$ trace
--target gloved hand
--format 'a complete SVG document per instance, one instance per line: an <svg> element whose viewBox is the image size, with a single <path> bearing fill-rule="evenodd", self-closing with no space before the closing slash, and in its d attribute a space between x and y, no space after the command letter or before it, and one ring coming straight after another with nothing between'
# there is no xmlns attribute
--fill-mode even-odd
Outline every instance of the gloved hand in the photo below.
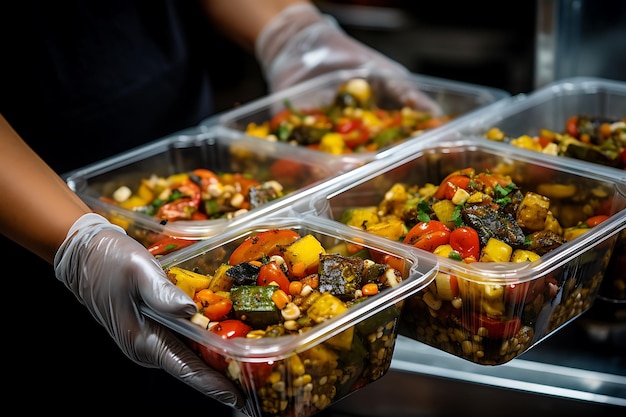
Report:
<svg viewBox="0 0 626 417"><path fill-rule="evenodd" d="M298 3L286 8L263 28L256 41L255 52L257 59L261 65L270 92L275 92L322 74L337 70L363 68L385 73L387 94L392 94L405 104L420 110L428 111L437 116L443 115L439 105L423 93L416 90L407 78L409 71L403 66L346 34L331 17L322 15L316 7L307 3Z"/></svg>
<svg viewBox="0 0 626 417"><path fill-rule="evenodd" d="M155 258L138 242L127 236L123 229L110 223L100 215L89 213L79 218L70 229L65 240L57 251L54 261L55 274L87 308L98 322L103 325L124 353L131 359L142 366L160 368L199 391L225 404L240 409L245 402L233 383L206 364L165 327L139 313L139 307L142 303L156 312L171 317L189 317L198 310L193 301L181 290L170 283Z"/></svg>

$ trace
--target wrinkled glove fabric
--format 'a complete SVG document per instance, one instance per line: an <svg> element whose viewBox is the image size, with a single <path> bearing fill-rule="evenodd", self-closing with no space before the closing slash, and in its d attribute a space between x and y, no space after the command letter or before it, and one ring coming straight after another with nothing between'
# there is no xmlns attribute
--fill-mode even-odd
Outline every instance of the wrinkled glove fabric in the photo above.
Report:
<svg viewBox="0 0 626 417"><path fill-rule="evenodd" d="M238 408L243 407L243 400L232 382L206 365L184 343L165 327L142 314L139 307L143 304L158 314L169 317L189 317L197 311L195 304L185 293L170 283L156 259L138 242L126 235L123 229L110 223L103 217L94 213L84 215L74 223L56 254L54 264L56 275L108 332L123 352L131 359L142 366L160 368L199 391L225 404Z"/></svg>
<svg viewBox="0 0 626 417"><path fill-rule="evenodd" d="M414 88L408 80L409 72L404 66L366 45L347 35L333 18L322 14L312 4L295 4L285 9L265 26L257 39L255 46L255 54L261 65L270 92L275 92L320 75L339 70L364 69L383 74L387 81L385 86L402 102L413 107L440 115L441 111L438 105L428 96Z"/></svg>

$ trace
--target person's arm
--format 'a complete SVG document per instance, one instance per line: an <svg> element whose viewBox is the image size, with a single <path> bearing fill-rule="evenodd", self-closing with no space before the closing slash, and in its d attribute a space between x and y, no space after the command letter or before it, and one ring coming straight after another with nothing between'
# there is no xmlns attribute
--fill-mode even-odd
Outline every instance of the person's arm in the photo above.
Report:
<svg viewBox="0 0 626 417"><path fill-rule="evenodd" d="M197 312L197 307L191 298L169 281L157 260L137 241L128 236L123 229L110 223L106 218L92 212L52 169L27 145L11 127L4 117L0 115L0 184L5 204L0 204L0 233L53 264L56 276L88 310L97 322L102 325L124 353L137 364L147 367L160 368L197 390L227 405L240 409L244 406L244 400L234 384L218 372L210 368L167 328L144 316L140 310L143 305L164 316L186 318Z"/></svg>
<svg viewBox="0 0 626 417"><path fill-rule="evenodd" d="M409 71L404 66L348 35L332 17L322 14L312 2L300 0L201 0L204 8L212 22L227 36L248 50L253 49L262 70L270 92L275 92L320 75L339 70L364 69L386 74L382 87L397 97L400 102L438 115L442 113L439 105L426 95L415 88L414 84L408 79Z"/></svg>
<svg viewBox="0 0 626 417"><path fill-rule="evenodd" d="M9 238L52 264L56 252L71 226L79 217L91 211L76 194L72 192L63 180L21 139L4 118L0 114L0 168L3 172L0 176L0 186L5 204L0 205L0 232Z"/></svg>
<svg viewBox="0 0 626 417"><path fill-rule="evenodd" d="M256 40L259 34L268 23L286 8L297 3L312 3L309 1L303 0L200 0L200 2L213 24L219 29L228 37L249 51L253 51Z"/></svg>

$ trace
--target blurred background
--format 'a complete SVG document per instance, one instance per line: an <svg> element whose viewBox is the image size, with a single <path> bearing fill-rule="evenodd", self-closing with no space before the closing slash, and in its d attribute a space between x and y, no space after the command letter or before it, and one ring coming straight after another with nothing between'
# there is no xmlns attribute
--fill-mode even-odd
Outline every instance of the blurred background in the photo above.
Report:
<svg viewBox="0 0 626 417"><path fill-rule="evenodd" d="M512 94L527 93L552 81L574 76L591 76L626 81L626 2L621 0L543 0L508 2L498 1L464 2L430 2L403 0L336 0L313 2L324 12L334 17L346 32L403 64L412 72L499 88ZM217 104L222 111L265 94L265 86L255 60L224 40L219 47L219 55L236 64L215 68L215 75L220 79Z"/></svg>

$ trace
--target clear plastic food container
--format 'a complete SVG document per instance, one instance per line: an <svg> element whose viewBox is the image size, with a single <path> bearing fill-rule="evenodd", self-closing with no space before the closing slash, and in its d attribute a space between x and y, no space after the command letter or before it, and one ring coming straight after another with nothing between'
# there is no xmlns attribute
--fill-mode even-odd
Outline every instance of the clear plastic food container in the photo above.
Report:
<svg viewBox="0 0 626 417"><path fill-rule="evenodd" d="M397 325L405 298L425 287L434 278L436 258L427 254L423 256L402 245L314 216L306 216L299 218L276 216L227 229L218 236L214 236L159 259L165 271L176 278L175 270L193 271L194 277L209 278L208 290L216 284L215 293L231 299L236 317L253 328L247 336L227 338L220 333L228 330L219 326L232 326L232 314L221 320L174 319L159 316L146 309L146 313L175 331L209 364L235 382L247 398L247 411L253 416L311 416L359 389L384 376L390 366L397 336ZM242 284L241 269L233 273L228 285L224 284L225 267L234 272L238 265L250 269L250 264L233 260L252 259L250 249L257 255L271 251L266 231L283 248L277 252L289 263L289 255L297 252L304 257L313 256L319 263L319 286L291 293L291 303L300 306L299 318L285 317L275 318L294 307L279 307L260 293L248 298L240 296L240 292L271 288L272 293L280 290L277 282L261 287L256 284ZM333 274L334 267L323 266L319 250L297 250L285 243L284 234L297 234L294 245L314 242L325 250L325 255L355 256L356 264L392 258L397 261L394 266L402 278L390 287L386 285L376 294L361 299L357 293L344 292L350 277L370 275L364 272L354 275L342 266L340 274ZM244 255L235 249L245 247ZM172 280L182 287L181 281ZM192 292L199 294L197 286Z"/></svg>
<svg viewBox="0 0 626 417"><path fill-rule="evenodd" d="M497 250L506 248L496 243L509 239L500 237L507 229L505 216L496 221L485 207L498 207L507 203L495 199L473 200L475 211L455 212L456 203L450 206L448 221L457 221L459 214L473 216L472 221L491 230L486 235L498 238L490 248L491 259L484 258L486 247L481 239L481 252L468 261L459 248L451 251L452 237L449 245L426 247L429 240L408 242L439 255L438 273L433 283L406 301L400 333L480 365L499 365L519 356L590 308L596 297L619 233L626 228L626 182L604 172L595 172L588 164L556 158L548 159L537 153L518 153L510 146L449 132L446 136L404 150L408 156L372 162L344 177L342 186L331 187L312 198L309 204L297 207L300 212L312 212L403 243L409 229L405 222L419 223L428 209L416 202L425 200L402 197L404 188L395 184L417 185L432 194L449 174L471 168L480 173L508 175L523 193L532 192L548 198L549 206L541 218L537 210L525 220L543 219L534 229L552 230L574 228L596 215L609 215L605 220L591 228L578 230L558 246L524 259L508 253L501 259ZM521 238L517 234L517 246L523 248L531 244L549 245L552 240L525 233ZM403 220L399 223L377 215L392 211ZM443 205L432 211L438 215L446 210ZM454 180L450 179L443 183L454 184Z"/></svg>
<svg viewBox="0 0 626 417"><path fill-rule="evenodd" d="M554 82L525 96L521 96L509 105L471 119L467 125L467 131L514 145L519 149L540 152L549 157L560 157L585 161L594 164L596 169L612 168L615 176L626 177L626 159L626 82L592 77L573 77ZM609 302L626 303L626 255L626 232L622 232L600 291L599 297Z"/></svg>
<svg viewBox="0 0 626 417"><path fill-rule="evenodd" d="M164 138L116 156L68 173L64 177L69 185L93 209L124 229L158 256L187 245L192 241L208 237L232 224L279 209L294 199L302 198L318 184L331 179L348 168L339 161L328 161L320 156L311 155L302 149L290 147L286 148L248 138L238 132L228 131L215 127L207 131L191 130ZM258 183L253 188L252 181Z"/></svg>
<svg viewBox="0 0 626 417"><path fill-rule="evenodd" d="M409 139L437 130L441 127L459 123L467 114L484 108L510 97L509 93L499 89L411 73L405 81L369 70L362 69L337 71L314 78L282 91L254 101L205 120L201 125L210 126L215 124L239 131L249 131L260 137L267 138L267 131L258 128L289 109L294 110L302 124L290 133L286 125L270 130L279 132L272 137L284 146L294 146L294 143L315 153L325 153L327 158L341 158L352 162L357 166L383 156L385 151ZM441 113L438 123L418 123L413 118L423 120L423 116L411 114L407 111L399 112L405 104L400 101L401 91L414 87L440 106ZM347 146L339 150L336 138L325 137L320 140L321 133L329 128L329 123L307 122L306 113L310 120L333 120L333 131L343 133L343 140L338 141ZM370 108L373 101L375 108L390 112L397 111L396 118L405 120L398 132L397 123L392 122L390 114L380 115L373 111L361 111ZM350 114L350 123L340 121L336 114L339 108L358 109ZM357 89L345 86L353 80L366 80L371 92L363 93L363 85L359 84ZM370 139L360 140L362 132L368 132ZM310 114L325 113L321 119ZM425 112L430 120L433 113ZM287 125L293 128L294 122ZM385 85L394 85L386 89Z"/></svg>

